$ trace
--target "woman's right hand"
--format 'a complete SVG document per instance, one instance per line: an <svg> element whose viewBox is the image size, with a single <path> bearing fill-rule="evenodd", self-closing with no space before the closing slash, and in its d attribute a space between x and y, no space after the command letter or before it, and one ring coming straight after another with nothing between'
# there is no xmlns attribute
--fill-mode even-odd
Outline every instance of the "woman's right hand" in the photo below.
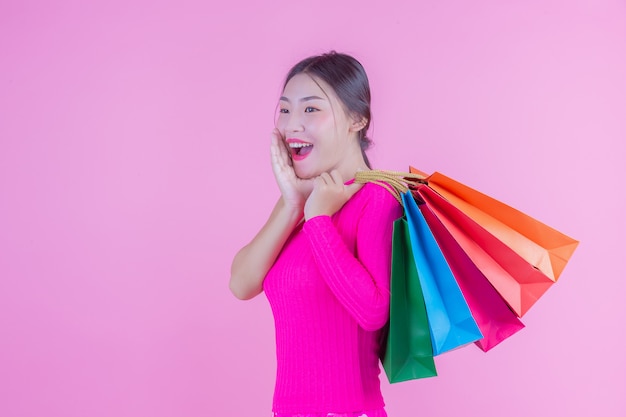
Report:
<svg viewBox="0 0 626 417"><path fill-rule="evenodd" d="M271 154L272 168L283 199L286 206L302 212L306 201L313 189L314 185L314 181L310 179L302 179L296 176L292 163L281 134L277 128L272 131Z"/></svg>
<svg viewBox="0 0 626 417"><path fill-rule="evenodd" d="M272 133L271 156L273 170L282 195L276 204L267 222L250 243L242 248L235 256L231 268L231 278L229 283L231 290L236 297L242 299L250 299L262 292L265 276L274 263L287 240L298 223L303 219L305 202L313 190L313 180L304 180L297 177L291 163L288 151L279 131L275 129Z"/></svg>

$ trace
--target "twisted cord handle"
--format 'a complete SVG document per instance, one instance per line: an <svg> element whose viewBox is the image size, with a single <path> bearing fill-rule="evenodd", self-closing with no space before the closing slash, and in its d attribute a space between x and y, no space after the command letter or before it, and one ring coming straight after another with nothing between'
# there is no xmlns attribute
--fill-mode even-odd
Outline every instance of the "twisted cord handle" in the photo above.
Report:
<svg viewBox="0 0 626 417"><path fill-rule="evenodd" d="M354 182L362 184L369 182L374 183L388 190L396 199L401 205L402 203L401 194L405 193L409 190L414 188L419 184L427 184L426 176L420 175L421 174L396 171L380 170L370 170L368 171L359 171L355 174L355 178Z"/></svg>

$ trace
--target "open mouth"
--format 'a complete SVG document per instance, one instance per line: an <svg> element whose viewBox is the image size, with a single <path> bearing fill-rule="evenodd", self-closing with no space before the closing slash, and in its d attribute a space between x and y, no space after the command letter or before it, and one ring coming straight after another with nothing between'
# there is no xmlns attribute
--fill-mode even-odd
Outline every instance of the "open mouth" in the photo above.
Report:
<svg viewBox="0 0 626 417"><path fill-rule="evenodd" d="M298 160L300 160L307 156L312 150L314 144L298 141L288 141L288 145L290 149L292 158Z"/></svg>

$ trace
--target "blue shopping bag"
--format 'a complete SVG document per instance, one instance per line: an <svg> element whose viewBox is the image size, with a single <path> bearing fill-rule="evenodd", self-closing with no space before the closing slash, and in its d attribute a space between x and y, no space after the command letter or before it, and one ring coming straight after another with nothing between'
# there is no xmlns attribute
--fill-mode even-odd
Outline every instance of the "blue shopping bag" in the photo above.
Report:
<svg viewBox="0 0 626 417"><path fill-rule="evenodd" d="M431 336L434 356L478 340L483 337L453 274L411 192L402 193L402 199L407 220L411 245L416 268L422 289Z"/></svg>

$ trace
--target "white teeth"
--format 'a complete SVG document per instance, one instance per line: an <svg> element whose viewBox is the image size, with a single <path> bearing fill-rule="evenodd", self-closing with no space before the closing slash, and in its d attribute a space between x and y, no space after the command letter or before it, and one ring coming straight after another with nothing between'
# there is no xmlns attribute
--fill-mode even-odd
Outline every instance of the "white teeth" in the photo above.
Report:
<svg viewBox="0 0 626 417"><path fill-rule="evenodd" d="M302 148L304 147L313 146L312 144L304 143L289 143L289 147L292 148Z"/></svg>

